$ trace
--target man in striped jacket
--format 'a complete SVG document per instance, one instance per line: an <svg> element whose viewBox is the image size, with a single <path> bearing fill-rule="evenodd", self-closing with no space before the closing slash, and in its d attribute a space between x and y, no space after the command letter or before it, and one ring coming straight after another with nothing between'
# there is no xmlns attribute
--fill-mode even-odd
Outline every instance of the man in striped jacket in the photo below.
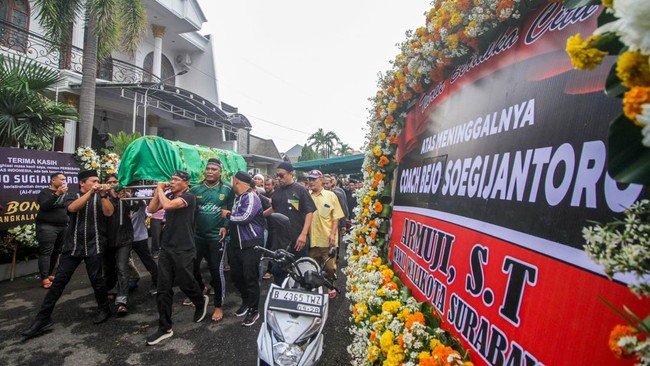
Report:
<svg viewBox="0 0 650 366"><path fill-rule="evenodd" d="M230 220L230 233L231 241L227 249L231 270L231 277L242 298L242 305L236 312L236 316L245 316L242 326L248 327L254 324L259 317L258 308L260 293L258 278L259 272L260 253L253 248L257 246L263 246L264 220L262 207L260 199L251 187L252 178L246 173L238 170L232 181L233 190L237 196L234 201L232 212L227 210L222 210L222 217Z"/></svg>

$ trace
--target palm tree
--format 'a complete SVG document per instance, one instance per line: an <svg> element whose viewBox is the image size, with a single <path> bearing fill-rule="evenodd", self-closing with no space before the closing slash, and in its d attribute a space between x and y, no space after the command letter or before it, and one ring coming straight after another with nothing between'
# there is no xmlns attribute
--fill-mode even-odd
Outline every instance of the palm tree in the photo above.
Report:
<svg viewBox="0 0 650 366"><path fill-rule="evenodd" d="M34 61L17 57L9 58L0 55L0 146L14 146L19 144L27 147L50 148L53 137L61 135L65 120L77 120L77 114L73 107L51 101L44 93L48 88L52 88L62 79L59 72Z"/></svg>
<svg viewBox="0 0 650 366"><path fill-rule="evenodd" d="M323 157L324 155L322 154L323 148L326 142L326 134L322 128L319 128L318 131L309 136L307 140L308 144L306 145L314 149L314 151L318 153Z"/></svg>
<svg viewBox="0 0 650 366"><path fill-rule="evenodd" d="M308 137L307 142L309 147L313 147L315 151L319 153L321 157L325 158L329 158L333 151L334 147L340 140L334 132L330 131L325 133L323 129L319 128L317 132Z"/></svg>
<svg viewBox="0 0 650 366"><path fill-rule="evenodd" d="M334 132L330 131L324 136L326 137L325 150L325 156L326 158L330 158L333 153L334 149L334 148L340 141L339 137L334 133Z"/></svg>
<svg viewBox="0 0 650 366"><path fill-rule="evenodd" d="M349 145L344 143L340 143L340 145L335 149L338 156L345 156L352 155L351 150L352 152L352 147Z"/></svg>
<svg viewBox="0 0 650 366"><path fill-rule="evenodd" d="M141 0L69 0L65 1L57 0L35 0L35 4L39 10L37 16L48 37L53 40L60 49L64 49L71 39L72 27L77 17L81 16L85 21L82 74L79 108L80 117L79 126L80 145L90 146L92 141L92 129L94 120L96 76L98 60L102 60L110 56L111 52L119 48L133 55L147 24L145 10Z"/></svg>

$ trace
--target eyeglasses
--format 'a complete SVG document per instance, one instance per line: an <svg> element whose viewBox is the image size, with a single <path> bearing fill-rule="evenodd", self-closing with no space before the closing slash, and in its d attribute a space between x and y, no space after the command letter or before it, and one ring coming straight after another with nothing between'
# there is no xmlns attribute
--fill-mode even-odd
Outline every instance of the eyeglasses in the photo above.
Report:
<svg viewBox="0 0 650 366"><path fill-rule="evenodd" d="M309 181L314 181L318 179L319 178L315 178L309 177L306 179Z"/></svg>
<svg viewBox="0 0 650 366"><path fill-rule="evenodd" d="M275 177L276 175L276 177L281 179L285 177L285 174L281 173L276 173Z"/></svg>
<svg viewBox="0 0 650 366"><path fill-rule="evenodd" d="M183 179L177 177L174 177L170 178L170 181L183 181Z"/></svg>

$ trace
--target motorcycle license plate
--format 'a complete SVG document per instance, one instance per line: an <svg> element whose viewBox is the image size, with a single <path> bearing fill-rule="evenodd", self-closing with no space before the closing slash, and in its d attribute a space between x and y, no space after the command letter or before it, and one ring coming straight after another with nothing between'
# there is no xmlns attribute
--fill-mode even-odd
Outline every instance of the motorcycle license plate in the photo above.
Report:
<svg viewBox="0 0 650 366"><path fill-rule="evenodd" d="M272 290L269 301L269 309L277 310L315 316L322 316L324 303L325 295L300 291L278 288L272 288Z"/></svg>

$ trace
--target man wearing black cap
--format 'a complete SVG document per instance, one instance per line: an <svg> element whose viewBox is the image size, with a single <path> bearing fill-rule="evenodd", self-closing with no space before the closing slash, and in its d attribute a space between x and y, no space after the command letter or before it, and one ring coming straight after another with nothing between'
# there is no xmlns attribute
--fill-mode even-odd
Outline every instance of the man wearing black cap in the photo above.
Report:
<svg viewBox="0 0 650 366"><path fill-rule="evenodd" d="M300 257L308 256L309 251L307 237L311 224L313 214L316 209L315 205L307 189L293 181L293 166L288 162L281 162L276 169L276 174L279 184L272 197L272 212L280 213L288 217L291 223L290 229L291 233L292 245L287 249L292 253L296 254ZM274 283L281 284L287 274L282 271L277 266L273 268Z"/></svg>
<svg viewBox="0 0 650 366"><path fill-rule="evenodd" d="M66 235L63 252L60 258L60 264L54 280L31 327L21 334L26 337L32 337L41 333L52 325L51 315L57 302L78 266L84 261L89 279L93 288L98 307L98 313L93 322L100 325L110 317L110 312L106 289L102 271L102 257L106 243L106 218L113 215L114 208L107 196L110 186L99 184L98 173L94 170L88 170L78 173L80 192L73 195L67 195L63 203L69 213L70 221Z"/></svg>
<svg viewBox="0 0 650 366"><path fill-rule="evenodd" d="M229 225L228 220L221 217L221 210L226 209L230 210L234 200L232 185L228 182L223 182L221 178L222 164L219 159L212 158L207 161L205 169L205 177L202 184L192 187L191 192L196 196L197 204L197 215L195 223L194 239L197 250L194 272L201 289L205 287L202 280L200 270L200 263L205 257L209 266L211 277L211 284L214 290L214 302L215 308L211 320L216 321L221 320L223 316L222 305L225 297L224 252L226 244L227 229Z"/></svg>
<svg viewBox="0 0 650 366"><path fill-rule="evenodd" d="M147 210L150 214L162 209L166 212L166 225L162 232L160 253L158 263L157 304L159 315L159 323L158 330L149 336L146 341L148 345L154 345L173 335L171 314L172 316L173 288L174 284L178 285L195 306L194 322L201 322L205 317L209 300L208 295L203 295L198 283L195 279L193 273L196 250L194 242L194 216L196 205L196 196L189 191L190 174L185 171L176 170L168 182L159 182ZM166 196L164 192L169 188L171 192Z"/></svg>
<svg viewBox="0 0 650 366"><path fill-rule="evenodd" d="M259 281L258 283L260 254L254 247L264 245L264 220L262 207L260 199L251 186L252 178L246 173L239 170L233 178L233 188L237 196L233 205L232 211L222 210L221 214L223 218L230 220L231 226L230 234L232 242L228 247L228 256L231 268L231 277L242 297L242 305L236 312L237 316L245 316L242 326L248 327L253 325L259 317L258 309L260 294Z"/></svg>

